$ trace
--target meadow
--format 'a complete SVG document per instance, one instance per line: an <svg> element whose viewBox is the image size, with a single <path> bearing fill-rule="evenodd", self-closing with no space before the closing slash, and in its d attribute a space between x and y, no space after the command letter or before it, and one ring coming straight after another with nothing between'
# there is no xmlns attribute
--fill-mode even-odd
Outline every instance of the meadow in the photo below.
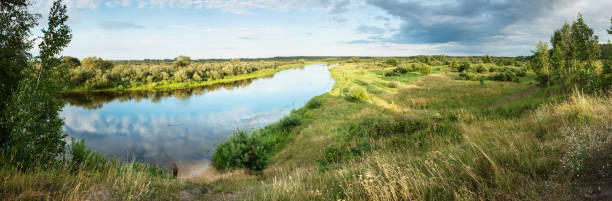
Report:
<svg viewBox="0 0 612 201"><path fill-rule="evenodd" d="M3 4L2 27L3 40L2 47L0 100L0 199L7 200L473 200L612 200L612 101L612 44L601 44L579 13L576 20L554 31L549 43L540 41L530 57L448 56L308 58L276 58L258 61L233 59L192 62L189 57L179 56L171 61L107 61L93 56L80 60L60 55L73 37L67 23L67 6L58 0L50 5L47 24L40 37L31 35L41 15L31 12L29 1L17 1ZM210 168L197 178L175 179L168 170L135 161L118 161L87 149L83 141L67 141L62 129L64 123L59 114L66 103L57 97L63 92L77 90L93 91L154 90L188 89L198 86L246 80L271 75L281 70L299 66L307 63L327 63L338 64L329 69L335 82L331 91L313 98L304 106L278 121L256 130L236 130L228 140L217 147ZM35 57L29 52L34 47L33 37L40 39L39 55ZM91 108L99 107L97 103L82 103Z"/></svg>

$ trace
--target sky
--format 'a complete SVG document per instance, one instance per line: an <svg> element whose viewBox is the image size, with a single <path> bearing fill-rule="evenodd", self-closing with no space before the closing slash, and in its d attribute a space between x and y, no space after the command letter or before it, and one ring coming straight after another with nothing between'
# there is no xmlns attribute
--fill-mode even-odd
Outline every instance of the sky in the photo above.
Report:
<svg viewBox="0 0 612 201"><path fill-rule="evenodd" d="M521 56L529 55L539 40L548 41L554 30L560 28L564 22L574 21L578 13L582 13L587 24L592 27L602 43L612 39L605 30L610 27L612 0L606 0L289 0L65 0L69 11L69 24L74 38L62 54L79 58L95 56L110 60L129 59L164 59L182 55L189 56L193 59L222 58L256 58L282 56L403 56L444 54L457 56L468 55ZM53 0L35 0L35 10L45 16Z"/></svg>

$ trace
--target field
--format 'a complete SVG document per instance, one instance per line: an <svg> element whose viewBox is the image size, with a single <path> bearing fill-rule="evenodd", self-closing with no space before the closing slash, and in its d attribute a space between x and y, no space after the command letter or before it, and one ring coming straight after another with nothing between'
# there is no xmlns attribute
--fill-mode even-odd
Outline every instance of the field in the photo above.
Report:
<svg viewBox="0 0 612 201"><path fill-rule="evenodd" d="M612 149L611 105L609 99L585 95L579 91L555 87L543 88L536 85L535 75L529 72L517 82L495 81L487 79L467 80L446 65L431 66L431 74L413 71L390 75L396 68L377 65L375 59L356 62L344 62L330 69L336 82L332 90L314 98L305 106L279 122L265 128L261 133L282 127L290 130L269 134L273 149L269 166L259 175L243 169L224 171L209 170L199 177L186 180L174 180L164 173L152 174L150 168L129 168L135 164L117 165L110 162L98 171L83 170L74 174L70 167L34 170L25 173L3 166L2 197L21 199L72 199L97 198L136 199L165 198L173 199L254 200L360 200L577 200L606 195L612 189L604 183L610 179L610 153ZM492 72L475 73L481 77L491 76ZM297 121L288 127L284 124Z"/></svg>
<svg viewBox="0 0 612 201"><path fill-rule="evenodd" d="M265 170L262 177L251 176L240 171L221 174L206 174L201 178L211 189L211 198L265 200L292 200L296 198L307 200L577 200L604 195L612 189L603 184L603 190L597 191L598 184L610 178L609 154L612 149L610 100L603 98L596 98L566 89L537 87L533 74L529 73L519 82L475 81L457 80L458 73L449 71L445 66L434 67L434 74L424 76L414 72L396 76L383 76L385 70L368 63L346 63L331 69L336 83L332 91L313 99L320 102L320 107L314 109L306 107L298 111L305 123L293 129L290 135L294 137L273 158L274 163ZM354 86L366 89L368 98L362 100L351 98L351 90Z"/></svg>

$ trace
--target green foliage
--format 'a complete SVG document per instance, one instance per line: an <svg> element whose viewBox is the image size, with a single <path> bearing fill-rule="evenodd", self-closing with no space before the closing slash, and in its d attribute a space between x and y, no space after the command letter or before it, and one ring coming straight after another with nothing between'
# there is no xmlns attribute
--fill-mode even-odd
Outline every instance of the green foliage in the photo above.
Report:
<svg viewBox="0 0 612 201"><path fill-rule="evenodd" d="M462 72L458 74L460 75L459 76L464 79L467 80L475 81L478 80L478 75L472 72Z"/></svg>
<svg viewBox="0 0 612 201"><path fill-rule="evenodd" d="M26 63L26 67L13 62L1 68L20 69L22 77L15 77L16 87L7 97L7 102L2 102L3 108L0 121L2 128L2 144L0 152L11 158L8 162L20 169L26 169L40 165L44 167L53 165L64 151L65 142L63 140L65 136L62 132L63 121L58 115L64 103L55 97L63 85L56 70L60 60L57 56L71 39L70 30L65 24L67 20L66 7L58 0L53 2L48 19L48 27L42 30L43 34L42 40L39 46L40 68L35 68ZM32 43L26 38L20 38L20 33L3 35L9 41L14 41L13 45L21 44L20 49L8 48L1 52L8 54L1 60L19 60L28 57L20 52L32 48ZM7 7L7 15L20 15L24 18L14 19L16 24L28 25L36 20L27 16L33 16L18 9L26 9L30 5L28 1L23 1L19 4L14 4L15 8ZM15 31L24 31L28 32L31 27L26 26L21 30L8 30L8 32ZM2 27L9 29L16 28L9 24L9 27ZM5 8L4 3L2 9L4 14Z"/></svg>
<svg viewBox="0 0 612 201"><path fill-rule="evenodd" d="M469 71L471 69L471 65L470 60L467 56L466 58L465 56L464 61L458 69L459 72Z"/></svg>
<svg viewBox="0 0 612 201"><path fill-rule="evenodd" d="M254 132L250 134L245 130L236 130L232 136L226 141L218 146L215 152L212 163L218 170L223 171L231 169L244 168L259 173L266 167L269 161L269 157L262 140L263 139L259 132Z"/></svg>
<svg viewBox="0 0 612 201"><path fill-rule="evenodd" d="M611 26L610 24L610 28L607 30L608 34L612 34L612 25ZM612 18L610 19L611 23L612 24Z"/></svg>
<svg viewBox="0 0 612 201"><path fill-rule="evenodd" d="M562 84L565 85L577 85L589 92L600 93L606 91L607 87L605 75L597 73L597 60L602 54L604 61L606 56L607 52L601 51L598 39L591 28L587 26L580 12L577 18L570 26L567 22L560 29L556 30L550 40L553 48L551 54L549 54L545 45L539 44L531 61L531 65L537 76L538 81L542 85Z"/></svg>
<svg viewBox="0 0 612 201"><path fill-rule="evenodd" d="M505 70L505 71L497 73L493 75L489 76L490 81L491 80L502 81L506 81L519 82L519 76L515 75L517 74L511 70Z"/></svg>
<svg viewBox="0 0 612 201"><path fill-rule="evenodd" d="M480 64L476 66L476 72L478 73L482 73L489 72L489 70L485 65L481 64Z"/></svg>
<svg viewBox="0 0 612 201"><path fill-rule="evenodd" d="M459 66L459 65L456 59L453 58L450 63L449 68L450 66L451 70L458 70Z"/></svg>
<svg viewBox="0 0 612 201"><path fill-rule="evenodd" d="M598 58L600 53L599 46L598 36L594 35L594 31L589 27L585 23L581 13L579 13L577 18L572 25L570 35L572 47L574 50L574 54L575 58L579 61L590 63L594 61Z"/></svg>
<svg viewBox="0 0 612 201"><path fill-rule="evenodd" d="M358 86L354 86L348 89L348 97L350 100L359 101L366 101L370 100L371 96L363 87Z"/></svg>
<svg viewBox="0 0 612 201"><path fill-rule="evenodd" d="M84 169L97 171L101 171L109 165L104 155L94 152L87 148L84 143L84 139L81 139L81 141L77 141L72 137L71 145L69 151L71 158L71 166L75 172L80 169Z"/></svg>
<svg viewBox="0 0 612 201"><path fill-rule="evenodd" d="M106 89L116 87L122 85L124 89L137 87L148 84L162 81L166 84L180 83L192 81L198 82L222 79L227 76L243 75L266 69L275 69L279 64L284 65L289 63L272 61L257 61L245 62L238 59L234 59L230 61L199 63L194 63L183 67L178 65L160 64L118 64L109 69L95 69L82 66L69 70L69 79L71 88L84 89Z"/></svg>
<svg viewBox="0 0 612 201"><path fill-rule="evenodd" d="M297 126L301 124L301 119L303 118L299 115L298 114L297 116L295 111L292 111L292 115L290 115L280 120L278 124L278 127L283 130L287 130Z"/></svg>
<svg viewBox="0 0 612 201"><path fill-rule="evenodd" d="M172 64L178 67L182 67L189 66L191 64L191 60L190 57L181 55L175 58L174 59L174 63Z"/></svg>
<svg viewBox="0 0 612 201"><path fill-rule="evenodd" d="M505 63L504 57L499 57L497 65L499 66L503 66L502 67L506 64Z"/></svg>
<svg viewBox="0 0 612 201"><path fill-rule="evenodd" d="M548 85L550 80L549 77L549 70L550 66L549 59L548 45L542 41L539 41L535 51L532 51L534 54L532 59L530 60L533 71L536 72L537 78L538 76L538 81L540 85L546 86Z"/></svg>
<svg viewBox="0 0 612 201"><path fill-rule="evenodd" d="M426 64L424 64L420 66L419 72L423 75L429 75L432 71L432 67Z"/></svg>
<svg viewBox="0 0 612 201"><path fill-rule="evenodd" d="M395 58L391 57L392 58L388 58L385 60L385 64L389 66L397 66L399 65L399 61Z"/></svg>
<svg viewBox="0 0 612 201"><path fill-rule="evenodd" d="M271 158L275 151L279 149L290 137L291 130L297 126L301 125L304 120L303 114L304 109L297 111L292 111L289 116L282 119L277 123L269 125L262 129L253 130L250 134L245 130L235 130L233 135L229 139L218 146L213 157L212 165L220 171L225 171L235 169L245 168L255 174L261 174L263 170L267 167ZM315 105L317 103L310 103ZM311 105L310 107L315 107Z"/></svg>
<svg viewBox="0 0 612 201"><path fill-rule="evenodd" d="M99 58L94 56L92 57L88 57L84 58L81 62L81 67L85 68L89 68L94 69L101 70L103 71L112 68L113 64L111 62L107 61L105 61L101 58Z"/></svg>
<svg viewBox="0 0 612 201"><path fill-rule="evenodd" d="M492 59L491 56L489 56L488 54L484 56L482 60L483 60L483 63L492 63Z"/></svg>
<svg viewBox="0 0 612 201"><path fill-rule="evenodd" d="M11 3L2 3L0 19L0 96L0 122L5 122L10 116L5 116L6 105L10 100L11 95L18 89L20 81L24 79L23 71L27 69L32 68L29 62L32 58L29 51L32 49L34 41L30 30L38 25L39 15L31 13L32 9L27 8L33 3L27 0L22 0ZM0 123L0 150L6 151L9 145L8 140L10 132L8 127L4 123Z"/></svg>
<svg viewBox="0 0 612 201"><path fill-rule="evenodd" d="M320 98L316 97L313 98L306 103L306 107L310 109L315 109L320 107L323 103L323 102Z"/></svg>

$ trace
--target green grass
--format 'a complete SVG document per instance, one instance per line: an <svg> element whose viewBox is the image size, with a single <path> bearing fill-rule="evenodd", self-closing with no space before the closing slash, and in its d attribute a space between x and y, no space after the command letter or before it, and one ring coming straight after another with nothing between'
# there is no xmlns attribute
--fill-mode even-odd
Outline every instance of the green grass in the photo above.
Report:
<svg viewBox="0 0 612 201"><path fill-rule="evenodd" d="M254 183L252 177L234 175L228 179L221 174L214 176L208 185L229 186L233 188L218 188L218 194L233 194L228 200L477 200L573 200L583 198L579 187L610 176L587 164L603 165L601 154L612 150L611 130L605 126L610 124L611 107L608 99L568 94L554 88L540 89L525 93L536 87L533 74L529 73L518 82L480 81L457 80L458 73L449 71L446 66L434 68L432 75L424 76L417 72L407 73L396 76L383 76L385 72L393 69L381 69L372 65L351 63L337 66L329 70L336 81L332 91L315 99L317 107L303 107L303 112L310 114L309 120L292 130L289 138L272 159L272 163ZM355 87L361 87L371 96L369 101L352 101L350 89ZM389 87L389 82L396 82L397 87ZM592 139L603 139L599 144ZM584 180L584 176L597 179Z"/></svg>
<svg viewBox="0 0 612 201"><path fill-rule="evenodd" d="M101 189L107 189L115 199L176 199L180 191L196 192L198 199L211 200L584 200L587 189L596 188L611 180L612 124L612 105L609 97L594 97L554 87L540 88L535 85L535 76L530 72L518 82L457 80L459 73L450 71L447 66L434 66L430 75L410 72L395 76L384 76L391 68L382 69L370 63L344 63L330 69L335 83L331 91L316 97L281 121L270 125L258 132L267 149L268 165L259 176L240 170L209 173L190 182L151 177L136 177L142 173L123 174L113 170L108 173L96 173L86 172L75 174L52 170L21 173L6 167L0 169L3 177L1 198L14 197L36 199L46 196L59 199L79 199ZM350 90L357 87L363 89L369 97L366 101L355 101Z"/></svg>

